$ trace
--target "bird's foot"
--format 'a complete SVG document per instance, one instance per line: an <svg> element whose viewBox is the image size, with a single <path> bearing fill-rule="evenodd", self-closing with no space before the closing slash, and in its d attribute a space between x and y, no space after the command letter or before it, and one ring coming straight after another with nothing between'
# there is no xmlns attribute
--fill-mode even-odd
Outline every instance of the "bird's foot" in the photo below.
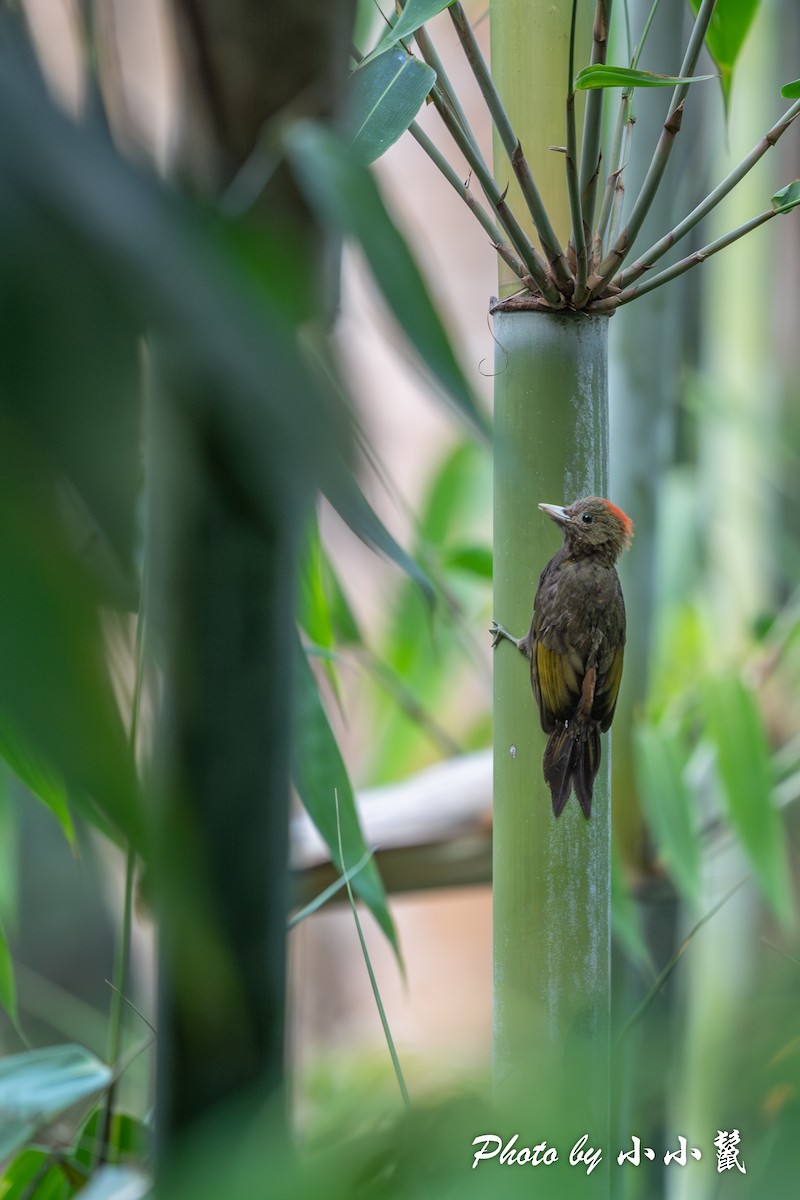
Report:
<svg viewBox="0 0 800 1200"><path fill-rule="evenodd" d="M530 648L528 638L516 638L502 625L494 620L491 621L490 632L492 635L492 648L496 647L501 640L507 640L516 647L518 651L526 657L530 657Z"/></svg>

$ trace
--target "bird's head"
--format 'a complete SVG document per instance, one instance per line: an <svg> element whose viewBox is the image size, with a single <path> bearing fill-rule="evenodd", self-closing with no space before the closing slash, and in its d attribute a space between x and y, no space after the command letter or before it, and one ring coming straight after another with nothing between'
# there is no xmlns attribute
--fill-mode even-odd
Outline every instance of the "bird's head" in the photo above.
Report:
<svg viewBox="0 0 800 1200"><path fill-rule="evenodd" d="M595 497L582 497L567 507L540 503L539 508L554 520L563 530L565 541L571 552L578 554L596 554L613 562L630 546L633 535L633 523L625 513L607 499Z"/></svg>

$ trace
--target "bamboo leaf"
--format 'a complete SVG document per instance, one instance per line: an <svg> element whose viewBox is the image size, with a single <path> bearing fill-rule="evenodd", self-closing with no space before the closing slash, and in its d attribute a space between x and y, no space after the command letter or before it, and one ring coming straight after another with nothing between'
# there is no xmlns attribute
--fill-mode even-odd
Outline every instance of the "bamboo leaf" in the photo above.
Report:
<svg viewBox="0 0 800 1200"><path fill-rule="evenodd" d="M698 82L715 78L715 75L686 76L688 77L662 75L636 69L601 65L585 67L577 75L574 82L575 89L582 90L619 87L629 89L638 88L669 87L679 84Z"/></svg>
<svg viewBox="0 0 800 1200"><path fill-rule="evenodd" d="M611 906L612 926L614 935L631 959L635 963L649 974L653 974L652 959L645 940L636 908L625 879L618 855L612 848L611 871Z"/></svg>
<svg viewBox="0 0 800 1200"><path fill-rule="evenodd" d="M436 74L430 66L396 46L363 65L352 76L349 108L350 126L353 132L352 143L361 163L368 164L376 160L407 130L436 80Z"/></svg>
<svg viewBox="0 0 800 1200"><path fill-rule="evenodd" d="M74 846L74 830L66 788L63 780L47 765L25 748L10 726L0 724L0 754L12 771L26 786L56 817L70 845Z"/></svg>
<svg viewBox="0 0 800 1200"><path fill-rule="evenodd" d="M663 726L641 725L635 731L635 748L642 801L650 828L675 884L686 901L694 908L699 907L701 874L700 844L693 816L694 804L692 795L684 780L682 756L674 738Z"/></svg>
<svg viewBox="0 0 800 1200"><path fill-rule="evenodd" d="M800 180L795 180L774 194L771 201L772 207L776 213L781 214L787 213L791 211L800 204Z"/></svg>
<svg viewBox="0 0 800 1200"><path fill-rule="evenodd" d="M305 808L326 843L333 861L340 873L345 870L339 848L335 794L339 796L342 841L346 863L350 866L360 861L368 851L361 829L353 791L346 768L320 698L316 682L298 638L296 642L294 694L293 780ZM399 951L395 928L388 908L384 886L374 860L369 860L353 880L353 886L370 910L398 955Z"/></svg>
<svg viewBox="0 0 800 1200"><path fill-rule="evenodd" d="M800 98L800 79L799 79L786 84L782 87L781 92L782 97L789 99L796 99Z"/></svg>
<svg viewBox="0 0 800 1200"><path fill-rule="evenodd" d="M68 1184L61 1166L51 1151L35 1148L26 1148L6 1168L0 1179L0 1195L6 1200L65 1200L74 1193Z"/></svg>
<svg viewBox="0 0 800 1200"><path fill-rule="evenodd" d="M326 495L338 513L356 535L368 545L379 551L401 568L418 586L429 606L433 606L436 596L434 587L427 575L417 563L399 544L383 524L352 477L343 477L337 480L334 487L326 491Z"/></svg>
<svg viewBox="0 0 800 1200"><path fill-rule="evenodd" d="M363 868L372 857L373 851L367 850L360 860L310 902L290 918L286 928L291 929L316 912L322 907L350 882Z"/></svg>
<svg viewBox="0 0 800 1200"><path fill-rule="evenodd" d="M773 771L763 725L753 696L738 677L715 680L707 685L707 733L716 750L718 775L730 820L750 861L756 880L778 916L788 922L793 907L785 853L783 828L772 798Z"/></svg>
<svg viewBox="0 0 800 1200"><path fill-rule="evenodd" d="M760 0L718 0L711 18L705 41L709 52L720 73L720 78L726 109L728 103L734 67L760 3ZM691 9L696 15L700 7L701 0L690 0Z"/></svg>
<svg viewBox="0 0 800 1200"><path fill-rule="evenodd" d="M369 57L371 59L402 41L408 40L421 26L451 5L455 0L408 0L393 27L388 29Z"/></svg>
<svg viewBox="0 0 800 1200"><path fill-rule="evenodd" d="M7 1157L32 1137L38 1129L77 1102L105 1088L111 1081L111 1069L82 1047L75 1045L63 1045L26 1052L0 1059L0 1112L4 1116L0 1128L0 1158Z"/></svg>
<svg viewBox="0 0 800 1200"><path fill-rule="evenodd" d="M18 1019L15 979L13 963L5 932L2 923L0 923L0 1004L17 1027Z"/></svg>
<svg viewBox="0 0 800 1200"><path fill-rule="evenodd" d="M363 251L381 292L407 336L434 377L452 398L461 414L481 435L488 436L488 427L458 364L444 328L417 266L406 245L390 218L374 180L354 151L319 122L304 121L295 123L285 136L287 153L302 191L322 221L335 227L358 243Z"/></svg>

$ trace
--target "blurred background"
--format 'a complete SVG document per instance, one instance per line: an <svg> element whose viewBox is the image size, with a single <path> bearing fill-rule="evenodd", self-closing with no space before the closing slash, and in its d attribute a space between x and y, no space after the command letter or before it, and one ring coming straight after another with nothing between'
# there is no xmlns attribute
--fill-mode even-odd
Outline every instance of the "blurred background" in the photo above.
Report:
<svg viewBox="0 0 800 1200"><path fill-rule="evenodd" d="M764 1130L773 1116L797 1108L799 934L792 918L798 871L800 772L800 500L797 324L800 250L798 218L778 219L675 283L616 314L611 323L611 497L631 514L638 533L623 579L634 636L615 728L614 773L621 800L616 836L619 879L620 1024L631 1014L677 951L681 959L654 1005L647 1104L660 1069L670 1074L669 1111L681 1132L723 1119L736 1105L720 1103L735 1079L740 1124ZM319 541L305 561L300 600L323 576L333 614L328 647L337 671L317 671L332 725L362 803L362 823L390 891L404 970L372 918L365 914L366 939L399 1055L416 1086L433 1089L486 1075L491 1056L491 456L445 409L398 336L357 250L346 248L334 341L366 448L363 488L383 521L435 581L438 603L431 611L415 584L356 540L325 501L319 507ZM0 800L0 912L14 958L20 1022L32 1042L75 1039L103 1054L115 931L121 918L124 858L77 817L70 837L6 770ZM80 4L75 0L23 0L25 17L53 94L73 114L93 106L82 65L88 29L98 54L103 102L117 147L135 163L173 178L188 116L176 51L176 25L166 0ZM290 1045L298 1071L297 1101L312 1127L352 1094L392 1096L391 1066L349 908L337 902L301 923L291 935ZM404 135L375 166L381 192L427 280L470 382L489 412L496 358L487 303L497 288L495 254L482 231L414 141ZM727 111L716 82L694 90L664 192L642 237L647 245L694 206L781 115L780 84L799 75L800 15L795 4L776 2L761 5L740 51ZM793 129L690 240L704 245L767 206L775 190L800 174L800 145ZM487 115L444 13L429 28L487 156L491 140ZM327 883L326 852L298 807L292 837L296 900L307 902ZM689 19L684 5L663 0L642 66L676 73ZM754 744L760 768L738 784L712 768L725 739L709 734L709 707ZM153 1014L153 933L144 902L135 921L132 1003ZM641 92L627 181L634 195L664 109L662 94ZM468 176L427 105L417 121ZM763 806L782 812L762 857L757 846ZM480 0L466 6L488 55L489 23ZM359 45L372 46L380 19L364 4ZM142 1063L125 1084L139 1105L148 1080ZM720 679L738 699L732 710L719 700ZM630 4L632 26L640 29L646 14L638 1ZM2 1030L5 1049L18 1048L11 1025ZM106 338L101 313L92 338ZM531 563L531 598L541 566ZM118 689L131 691L123 663Z"/></svg>

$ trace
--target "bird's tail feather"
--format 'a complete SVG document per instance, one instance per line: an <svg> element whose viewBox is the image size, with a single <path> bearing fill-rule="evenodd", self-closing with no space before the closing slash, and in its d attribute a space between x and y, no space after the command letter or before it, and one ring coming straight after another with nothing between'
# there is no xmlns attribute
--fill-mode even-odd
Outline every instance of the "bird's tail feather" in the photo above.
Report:
<svg viewBox="0 0 800 1200"><path fill-rule="evenodd" d="M601 753L599 732L595 723L577 718L567 724L562 724L551 734L544 756L544 777L551 791L553 811L556 818L561 815L573 787L585 817L590 818L593 793L593 784L599 768Z"/></svg>

